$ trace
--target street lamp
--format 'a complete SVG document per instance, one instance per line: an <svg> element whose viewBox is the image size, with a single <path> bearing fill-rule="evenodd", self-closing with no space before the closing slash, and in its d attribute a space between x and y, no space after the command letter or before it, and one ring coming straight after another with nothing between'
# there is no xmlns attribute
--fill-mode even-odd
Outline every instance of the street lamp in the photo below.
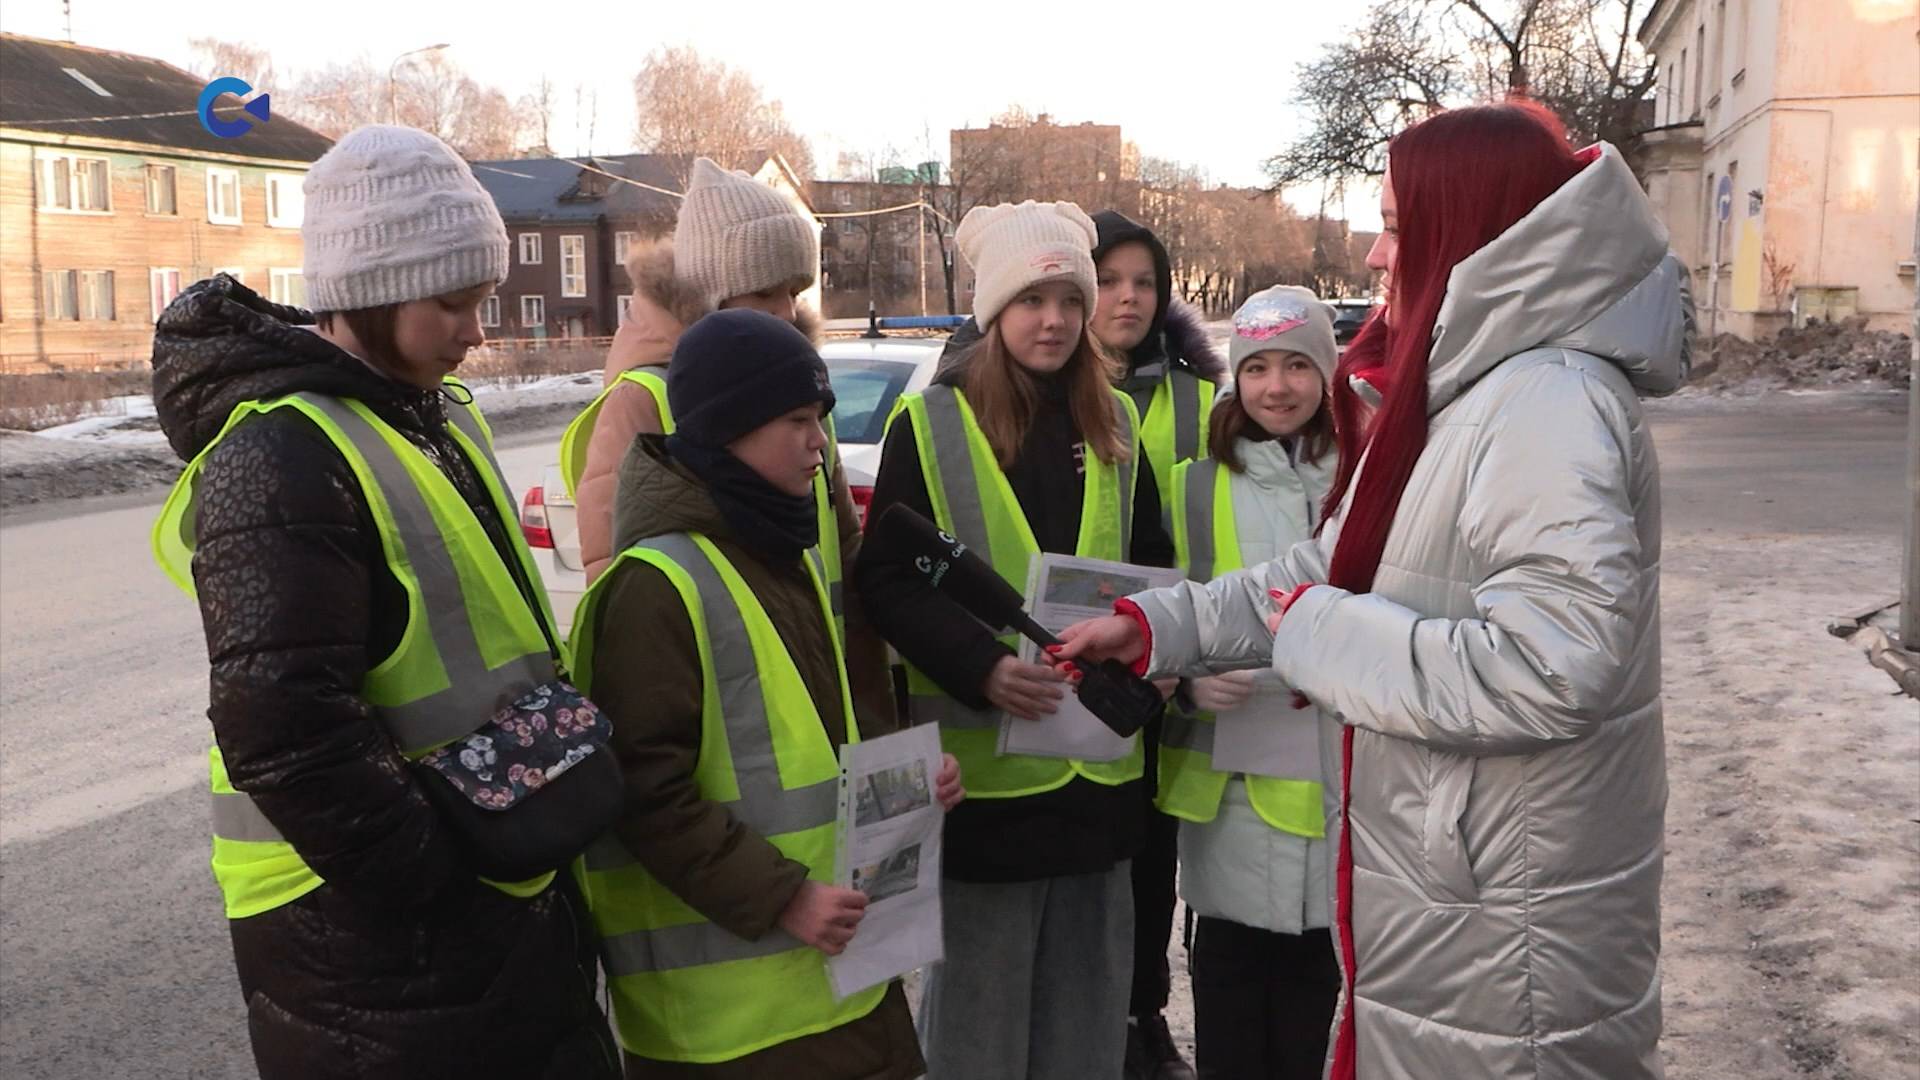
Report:
<svg viewBox="0 0 1920 1080"><path fill-rule="evenodd" d="M450 47L450 43L440 43L404 52L397 57L390 63L388 80L389 100L388 124L397 123L395 74L399 63L410 56L442 50Z"/></svg>

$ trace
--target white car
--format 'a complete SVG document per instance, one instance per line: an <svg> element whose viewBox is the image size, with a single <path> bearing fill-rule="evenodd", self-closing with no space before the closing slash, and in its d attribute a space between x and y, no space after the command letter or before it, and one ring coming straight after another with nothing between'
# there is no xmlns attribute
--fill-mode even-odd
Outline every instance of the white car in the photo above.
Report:
<svg viewBox="0 0 1920 1080"><path fill-rule="evenodd" d="M886 421L900 395L922 389L931 382L946 338L942 337L884 337L879 332L888 329L951 330L965 320L956 316L867 320L867 337L826 341L820 350L829 370L836 397L833 416L845 476L857 509L864 520L879 462ZM522 498L521 525L539 567L561 632L568 633L586 583L573 501L566 491L557 461L545 468L542 484L529 488Z"/></svg>

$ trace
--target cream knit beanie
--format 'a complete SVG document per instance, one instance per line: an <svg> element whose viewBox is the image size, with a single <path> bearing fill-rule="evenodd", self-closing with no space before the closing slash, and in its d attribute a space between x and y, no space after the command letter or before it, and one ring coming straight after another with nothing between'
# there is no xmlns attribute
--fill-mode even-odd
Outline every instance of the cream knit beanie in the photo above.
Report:
<svg viewBox="0 0 1920 1080"><path fill-rule="evenodd" d="M1325 381L1331 385L1338 353L1330 308L1309 289L1297 286L1274 286L1250 296L1234 314L1229 349L1230 366L1236 376L1243 360L1257 353L1269 351L1292 352L1304 355L1316 365Z"/></svg>
<svg viewBox="0 0 1920 1080"><path fill-rule="evenodd" d="M348 133L311 166L304 181L303 275L312 310L326 312L355 310L430 298L481 284L505 282L508 269L508 237L495 203L457 152L432 134L407 127L371 124Z"/></svg>
<svg viewBox="0 0 1920 1080"><path fill-rule="evenodd" d="M675 276L695 287L715 309L725 300L797 281L811 285L818 275L820 258L818 225L783 194L741 172L724 170L705 157L696 159L674 234Z"/></svg>
<svg viewBox="0 0 1920 1080"><path fill-rule="evenodd" d="M1028 202L973 208L964 218L955 233L956 243L977 277L972 313L983 332L1010 302L1028 288L1050 280L1069 280L1079 288L1084 297L1086 318L1092 319L1098 296L1096 271L1090 250L1099 242L1094 222L1076 205L1069 202Z"/></svg>

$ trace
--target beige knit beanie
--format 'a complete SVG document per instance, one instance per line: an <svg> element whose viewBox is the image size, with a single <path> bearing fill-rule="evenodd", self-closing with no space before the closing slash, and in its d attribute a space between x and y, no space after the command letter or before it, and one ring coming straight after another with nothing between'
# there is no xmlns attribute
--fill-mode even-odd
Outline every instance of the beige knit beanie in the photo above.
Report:
<svg viewBox="0 0 1920 1080"><path fill-rule="evenodd" d="M789 282L801 281L810 286L819 274L819 226L783 194L741 172L724 170L705 157L696 159L674 234L675 276L696 288L713 309L726 299L751 294Z"/></svg>
<svg viewBox="0 0 1920 1080"><path fill-rule="evenodd" d="M430 133L402 126L370 125L349 132L311 166L304 181L303 276L312 310L326 312L355 310L430 298L485 283L503 283L508 271L508 238L496 204L453 148Z"/></svg>
<svg viewBox="0 0 1920 1080"><path fill-rule="evenodd" d="M956 243L977 277L972 314L983 331L1017 295L1034 285L1053 280L1069 280L1078 287L1084 298L1087 319L1092 319L1098 296L1096 271L1091 252L1098 240L1095 224L1077 205L1069 202L1028 202L974 208L964 217L955 234Z"/></svg>
<svg viewBox="0 0 1920 1080"><path fill-rule="evenodd" d="M1300 353L1313 362L1327 383L1331 384L1338 353L1330 308L1309 289L1297 286L1274 286L1250 296L1234 314L1229 349L1230 366L1236 376L1243 360L1257 353L1271 351Z"/></svg>

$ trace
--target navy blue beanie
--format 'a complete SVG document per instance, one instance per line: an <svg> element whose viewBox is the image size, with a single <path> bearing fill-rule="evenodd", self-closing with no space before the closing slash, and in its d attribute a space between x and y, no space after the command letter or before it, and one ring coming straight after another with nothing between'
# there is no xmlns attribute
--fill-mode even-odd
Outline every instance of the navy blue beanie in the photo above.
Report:
<svg viewBox="0 0 1920 1080"><path fill-rule="evenodd" d="M726 309L704 316L681 335L672 354L667 375L668 403L676 424L675 434L691 445L719 449L792 409L823 402L829 412L836 402L826 367L809 339L790 323L769 314L749 309Z"/></svg>

